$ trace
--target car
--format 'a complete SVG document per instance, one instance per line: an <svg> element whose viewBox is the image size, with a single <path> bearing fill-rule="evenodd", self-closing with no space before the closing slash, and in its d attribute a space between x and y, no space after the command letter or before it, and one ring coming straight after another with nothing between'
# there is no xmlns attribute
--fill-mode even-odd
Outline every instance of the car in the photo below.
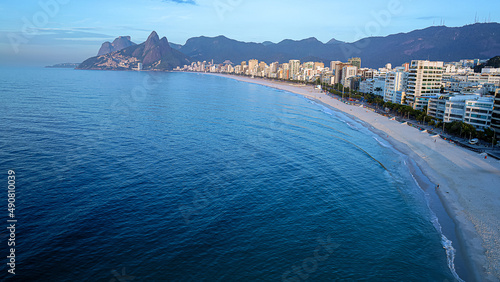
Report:
<svg viewBox="0 0 500 282"><path fill-rule="evenodd" d="M479 140L476 138L472 139L469 141L469 144L473 145L477 144Z"/></svg>

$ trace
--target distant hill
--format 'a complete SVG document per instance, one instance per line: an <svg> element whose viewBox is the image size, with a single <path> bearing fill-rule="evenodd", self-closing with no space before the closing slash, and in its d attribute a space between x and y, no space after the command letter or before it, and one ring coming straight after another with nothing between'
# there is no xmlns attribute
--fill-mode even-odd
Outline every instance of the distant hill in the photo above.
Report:
<svg viewBox="0 0 500 282"><path fill-rule="evenodd" d="M481 73L483 68L488 67L496 68L500 68L500 56L496 56L494 57L489 59L486 63L478 65L474 67L474 71L477 73Z"/></svg>
<svg viewBox="0 0 500 282"><path fill-rule="evenodd" d="M90 58L85 61L78 66L78 69L122 70L130 70L138 67L138 63L143 63L143 70L170 70L177 66L181 66L190 62L189 58L187 56L176 50L172 49L166 37L160 39L157 33L153 31L145 42L137 45L133 45L118 51Z"/></svg>
<svg viewBox="0 0 500 282"><path fill-rule="evenodd" d="M360 48L359 53L354 54L361 57L365 65L370 66L381 66L388 62L394 65L399 65L414 59L424 59L445 61L457 61L461 59L471 59L475 58L486 59L500 54L500 24L496 23L485 23L483 24L476 24L459 27L450 27L440 26L417 30L407 33L403 33L392 35L385 37L376 37L368 38L368 42L365 48Z"/></svg>
<svg viewBox="0 0 500 282"><path fill-rule="evenodd" d="M487 66L495 68L500 68L500 56L496 56L488 60L485 64L485 66Z"/></svg>
<svg viewBox="0 0 500 282"><path fill-rule="evenodd" d="M182 46L182 45L170 42L169 43L170 47L171 47L176 50L179 50Z"/></svg>
<svg viewBox="0 0 500 282"><path fill-rule="evenodd" d="M103 55L117 51L121 50L130 46L137 45L131 41L131 37L129 36L121 36L117 38L112 42L113 43L107 42L103 43L98 53L98 56Z"/></svg>
<svg viewBox="0 0 500 282"><path fill-rule="evenodd" d="M46 66L46 68L74 68L78 67L79 63L62 63L53 65L50 66Z"/></svg>
<svg viewBox="0 0 500 282"><path fill-rule="evenodd" d="M302 40L284 40L276 44L270 42L260 43L249 43L233 40L223 36L213 37L197 37L189 39L179 50L194 60L205 61L213 60L218 63L228 60L236 63L245 60L256 59L268 62L277 61L281 63L286 62L291 59L299 59L318 58L326 62L333 60L347 61L348 57L361 57L363 66L377 68L389 63L399 65L414 59L424 59L448 61L455 61L468 58L477 58L486 59L500 54L500 23L479 23L460 27L454 27L436 26L410 32L391 35L384 37L368 37L352 43L347 43L333 39L325 44L314 38L310 38Z"/></svg>
<svg viewBox="0 0 500 282"><path fill-rule="evenodd" d="M188 56L194 61L209 61L214 60L214 62L221 63L226 60L229 60L236 63L246 60L253 59L253 54L259 54L263 59L263 57L267 58L268 53L266 48L263 44L257 43L250 43L240 42L223 36L209 37L202 36L193 38L187 40L186 44L182 46L179 50L180 51Z"/></svg>

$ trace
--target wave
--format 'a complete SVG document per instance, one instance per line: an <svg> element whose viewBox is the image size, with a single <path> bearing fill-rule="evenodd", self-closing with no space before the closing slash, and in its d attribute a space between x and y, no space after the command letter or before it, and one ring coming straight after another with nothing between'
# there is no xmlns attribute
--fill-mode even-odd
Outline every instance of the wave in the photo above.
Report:
<svg viewBox="0 0 500 282"><path fill-rule="evenodd" d="M325 113L331 116L337 116L337 112L335 110L331 110L333 109L327 107L321 103L315 101L310 99L307 99L309 103L313 104L314 105L319 106L321 112Z"/></svg>
<svg viewBox="0 0 500 282"><path fill-rule="evenodd" d="M453 247L452 245L452 241L447 238L442 232L441 235L441 243L446 251L447 258L447 262L448 266L454 277L457 281L463 282L465 281L461 279L456 272L454 262L456 251ZM437 216L435 220L440 231L438 232L441 232L441 226L438 221Z"/></svg>
<svg viewBox="0 0 500 282"><path fill-rule="evenodd" d="M431 221L433 225L436 230L441 236L441 244L445 250L447 258L447 264L449 269L456 280L460 282L465 282L459 276L456 271L454 262L456 254L456 250L453 247L453 242L446 237L442 231L442 227L437 216L431 208L430 205L428 194L424 192L422 188L419 184L413 173L409 169L409 172L415 183L420 189L424 193L428 209L431 215ZM406 160L405 163L406 165Z"/></svg>
<svg viewBox="0 0 500 282"><path fill-rule="evenodd" d="M374 139L382 146L386 148L391 148L392 146L384 142L383 142L376 137L374 135L373 138Z"/></svg>

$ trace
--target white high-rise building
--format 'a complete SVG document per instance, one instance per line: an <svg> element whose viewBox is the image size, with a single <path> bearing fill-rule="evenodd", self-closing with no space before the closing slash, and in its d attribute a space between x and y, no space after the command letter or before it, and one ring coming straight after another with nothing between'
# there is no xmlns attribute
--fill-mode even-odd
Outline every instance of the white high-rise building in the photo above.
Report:
<svg viewBox="0 0 500 282"><path fill-rule="evenodd" d="M348 79L357 75L357 69L359 69L355 66L349 65L344 65L342 69L342 75L341 84L347 87L350 87Z"/></svg>
<svg viewBox="0 0 500 282"><path fill-rule="evenodd" d="M270 68L270 72L273 73L277 73L279 66L279 62L273 62L272 64L271 62Z"/></svg>
<svg viewBox="0 0 500 282"><path fill-rule="evenodd" d="M443 62L434 62L425 60L413 60L410 65L406 98L406 103L415 109L422 110L427 104L428 99L422 97L434 96L440 93L442 76L443 74Z"/></svg>
<svg viewBox="0 0 500 282"><path fill-rule="evenodd" d="M334 71L335 70L335 66L338 64L340 64L343 62L339 61L331 61L330 64L330 70Z"/></svg>
<svg viewBox="0 0 500 282"><path fill-rule="evenodd" d="M401 93L406 91L408 75L408 73L403 71L393 71L386 74L384 92L384 101L388 101L393 103L402 104L401 98ZM398 91L399 93L400 95L398 95Z"/></svg>
<svg viewBox="0 0 500 282"><path fill-rule="evenodd" d="M254 59L250 60L249 59L248 65L248 69L251 75L255 75L256 74L258 69L257 69L259 64L258 60Z"/></svg>
<svg viewBox="0 0 500 282"><path fill-rule="evenodd" d="M290 75L290 79L296 80L299 74L300 68L300 60L290 60L289 63Z"/></svg>

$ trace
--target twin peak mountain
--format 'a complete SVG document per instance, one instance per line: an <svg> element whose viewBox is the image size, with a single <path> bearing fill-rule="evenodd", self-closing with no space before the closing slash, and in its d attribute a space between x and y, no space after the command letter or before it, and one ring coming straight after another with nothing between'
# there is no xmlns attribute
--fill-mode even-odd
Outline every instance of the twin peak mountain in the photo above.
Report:
<svg viewBox="0 0 500 282"><path fill-rule="evenodd" d="M129 36L120 36L112 42L114 43L106 42L102 45L99 51L98 56L90 58L86 60L78 66L78 69L118 70L126 70L137 69L141 62L143 70L156 70L161 71L166 70L170 70L180 65L189 64L190 61L187 56L171 47L166 37L160 39L157 33L153 31L145 42L140 44L136 44L131 41Z"/></svg>

